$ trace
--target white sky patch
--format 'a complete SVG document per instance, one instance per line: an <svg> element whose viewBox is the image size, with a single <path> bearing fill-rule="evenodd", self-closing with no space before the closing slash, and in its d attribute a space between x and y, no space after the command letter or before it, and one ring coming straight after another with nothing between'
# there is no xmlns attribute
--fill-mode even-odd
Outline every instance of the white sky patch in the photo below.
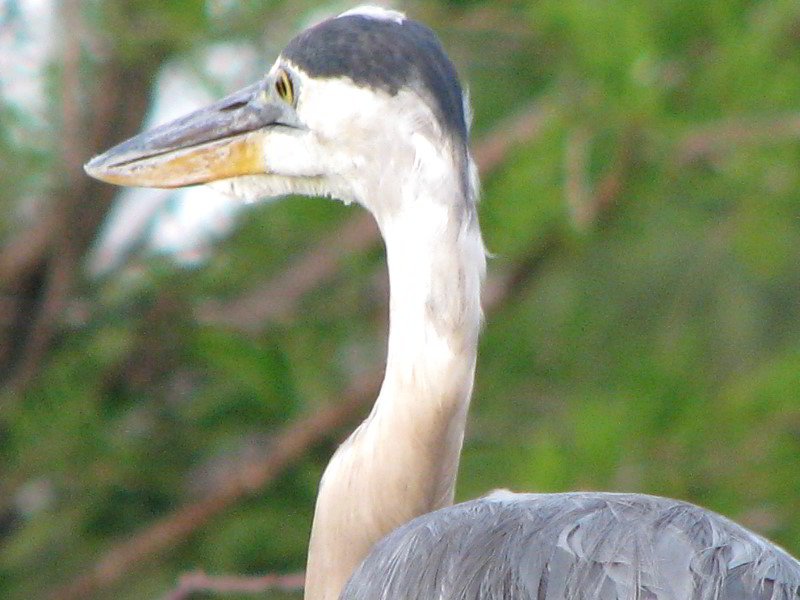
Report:
<svg viewBox="0 0 800 600"><path fill-rule="evenodd" d="M207 75L224 88L223 95L254 82L266 72L273 57L264 56L251 45L246 43L232 43L219 43L212 46L207 50L204 62L204 68Z"/></svg>
<svg viewBox="0 0 800 600"><path fill-rule="evenodd" d="M45 112L47 107L45 95L45 69L59 37L54 34L54 19L57 11L53 0L0 0L0 96L38 126L45 125Z"/></svg>

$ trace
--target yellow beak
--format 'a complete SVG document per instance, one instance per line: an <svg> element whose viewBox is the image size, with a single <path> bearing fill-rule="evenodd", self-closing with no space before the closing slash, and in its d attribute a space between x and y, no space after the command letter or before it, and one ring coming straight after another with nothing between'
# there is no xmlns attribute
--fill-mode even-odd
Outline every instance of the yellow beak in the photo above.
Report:
<svg viewBox="0 0 800 600"><path fill-rule="evenodd" d="M265 173L264 140L270 126L279 125L293 126L294 114L289 106L279 101L271 101L264 92L265 84L257 83L235 93L218 102L162 126L138 135L114 147L85 164L85 171L92 177L118 185L171 188L199 184L226 178Z"/></svg>

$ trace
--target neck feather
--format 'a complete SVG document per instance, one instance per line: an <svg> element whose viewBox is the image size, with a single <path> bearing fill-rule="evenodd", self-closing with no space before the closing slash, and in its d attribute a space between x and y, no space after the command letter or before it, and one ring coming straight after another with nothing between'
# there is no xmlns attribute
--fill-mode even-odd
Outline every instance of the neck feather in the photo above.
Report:
<svg viewBox="0 0 800 600"><path fill-rule="evenodd" d="M374 212L385 240L391 289L389 342L385 379L371 414L339 448L324 473L317 500L309 551L305 600L328 600L337 598L348 578L378 539L412 518L452 503L468 405L473 383L478 335L481 321L480 286L485 269L484 249L472 200L459 193L456 197L434 197L410 186L398 193L414 196L400 199L391 210ZM437 189L462 189L458 184Z"/></svg>

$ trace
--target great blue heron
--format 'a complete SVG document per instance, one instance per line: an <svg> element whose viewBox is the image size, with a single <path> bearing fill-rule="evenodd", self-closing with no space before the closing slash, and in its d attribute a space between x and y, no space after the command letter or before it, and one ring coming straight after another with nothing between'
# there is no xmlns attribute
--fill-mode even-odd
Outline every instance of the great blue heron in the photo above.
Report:
<svg viewBox="0 0 800 600"><path fill-rule="evenodd" d="M502 492L452 507L454 485L473 380L481 315L480 290L486 259L476 214L477 176L467 145L467 112L456 73L431 30L395 11L363 6L310 28L290 42L263 80L188 116L130 139L89 162L88 174L116 184L167 187L209 183L247 199L290 193L328 196L361 204L374 215L385 241L391 285L389 343L385 378L372 413L336 451L320 483L309 549L305 598L310 599L506 599L799 600L800 562L775 545L719 515L684 502L645 495L601 493L517 494Z"/></svg>

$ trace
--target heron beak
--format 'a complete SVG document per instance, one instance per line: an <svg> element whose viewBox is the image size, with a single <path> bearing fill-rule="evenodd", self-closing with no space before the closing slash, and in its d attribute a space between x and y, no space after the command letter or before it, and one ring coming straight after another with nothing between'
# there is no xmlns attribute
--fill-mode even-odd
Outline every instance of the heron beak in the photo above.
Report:
<svg viewBox="0 0 800 600"><path fill-rule="evenodd" d="M94 158L84 166L86 173L93 177L116 185L169 188L199 184L236 176L266 173L263 153L264 141L270 125L280 124L285 108L278 102L271 102L264 92L263 83L257 83L241 90L209 106L127 140Z"/></svg>

